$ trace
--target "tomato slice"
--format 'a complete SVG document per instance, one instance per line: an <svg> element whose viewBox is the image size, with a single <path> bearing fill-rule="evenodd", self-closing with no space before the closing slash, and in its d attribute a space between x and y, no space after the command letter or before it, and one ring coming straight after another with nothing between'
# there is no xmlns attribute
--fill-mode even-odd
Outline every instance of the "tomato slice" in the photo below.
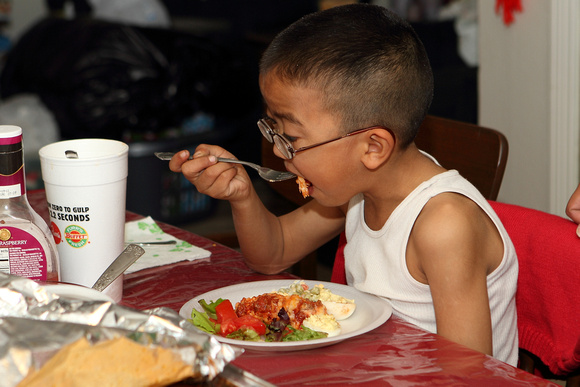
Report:
<svg viewBox="0 0 580 387"><path fill-rule="evenodd" d="M266 332L266 325L262 321L255 317L250 315L245 315L235 319L234 322L239 329L243 328L247 328L251 329L255 331L260 335L264 335Z"/></svg>
<svg viewBox="0 0 580 387"><path fill-rule="evenodd" d="M264 335L266 332L266 325L259 319L253 316L249 315L238 317L236 314L231 301L226 299L216 306L215 308L217 319L217 323L220 324L220 335L225 336L239 329L244 328L255 330L260 335Z"/></svg>
<svg viewBox="0 0 580 387"><path fill-rule="evenodd" d="M239 329L235 323L234 319L224 320L220 325L220 335L224 337L235 331Z"/></svg>
<svg viewBox="0 0 580 387"><path fill-rule="evenodd" d="M233 307L230 300L226 299L216 306L215 309L217 317L217 320L220 324L225 321L230 320L237 318L237 316Z"/></svg>

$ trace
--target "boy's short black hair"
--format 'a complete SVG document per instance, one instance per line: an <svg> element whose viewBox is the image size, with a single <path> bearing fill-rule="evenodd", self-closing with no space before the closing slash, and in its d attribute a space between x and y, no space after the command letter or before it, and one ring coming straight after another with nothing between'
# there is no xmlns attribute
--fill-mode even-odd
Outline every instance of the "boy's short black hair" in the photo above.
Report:
<svg viewBox="0 0 580 387"><path fill-rule="evenodd" d="M275 38L262 56L259 70L262 75L272 72L287 83L318 89L322 92L324 104L328 111L338 116L343 125L342 131L346 132L374 125L382 125L394 131L400 146L405 147L411 143L430 106L433 96L433 77L431 67L424 47L411 25L384 7L366 4L353 4L333 8L308 15L292 24Z"/></svg>

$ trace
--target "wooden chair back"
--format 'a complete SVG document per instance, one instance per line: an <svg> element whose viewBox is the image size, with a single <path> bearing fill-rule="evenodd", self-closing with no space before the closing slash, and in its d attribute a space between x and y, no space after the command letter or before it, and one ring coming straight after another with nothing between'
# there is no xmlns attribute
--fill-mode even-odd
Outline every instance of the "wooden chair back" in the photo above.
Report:
<svg viewBox="0 0 580 387"><path fill-rule="evenodd" d="M455 169L478 189L487 200L496 200L498 195L507 163L508 153L508 142L505 136L496 130L472 124L434 116L427 116L422 124L415 141L416 145L422 150L435 157L442 166L447 169Z"/></svg>

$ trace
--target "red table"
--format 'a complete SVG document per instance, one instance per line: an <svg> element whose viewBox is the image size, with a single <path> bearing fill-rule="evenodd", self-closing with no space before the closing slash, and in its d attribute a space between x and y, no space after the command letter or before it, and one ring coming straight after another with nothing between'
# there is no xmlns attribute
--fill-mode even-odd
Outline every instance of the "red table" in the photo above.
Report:
<svg viewBox="0 0 580 387"><path fill-rule="evenodd" d="M300 351L280 352L265 352L248 350L232 363L278 386L315 385L350 385L369 386L386 385L431 386L435 385L450 386L511 386L518 385L535 386L556 385L482 354L425 331L396 317L391 317L386 323L372 331L328 347ZM261 275L248 268L244 263L240 253L182 229L163 223L158 223L164 231L200 247L212 251L209 259L175 264L140 271L125 276L122 304L139 309L147 309L164 306L179 311L182 305L195 296L225 286L252 281L296 278L287 273L271 276ZM48 220L44 191L33 191L28 194L29 201L41 216ZM142 216L127 212L127 220L135 220Z"/></svg>

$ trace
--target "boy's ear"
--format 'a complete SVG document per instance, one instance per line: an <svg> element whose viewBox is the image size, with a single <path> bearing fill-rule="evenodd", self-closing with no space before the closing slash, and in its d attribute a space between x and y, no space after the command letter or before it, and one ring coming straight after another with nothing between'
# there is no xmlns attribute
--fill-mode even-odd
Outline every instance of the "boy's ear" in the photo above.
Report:
<svg viewBox="0 0 580 387"><path fill-rule="evenodd" d="M377 168L389 159L394 150L396 141L393 135L387 130L378 129L376 130L372 130L366 137L366 150L361 160L368 169L373 170Z"/></svg>

